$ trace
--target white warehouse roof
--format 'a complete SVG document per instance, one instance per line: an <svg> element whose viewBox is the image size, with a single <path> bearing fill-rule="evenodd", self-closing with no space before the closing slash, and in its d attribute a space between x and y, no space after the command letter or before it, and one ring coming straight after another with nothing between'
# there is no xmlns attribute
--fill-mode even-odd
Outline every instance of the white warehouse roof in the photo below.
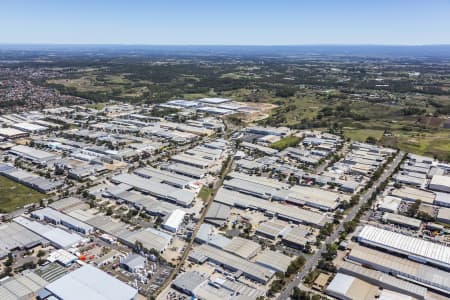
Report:
<svg viewBox="0 0 450 300"><path fill-rule="evenodd" d="M362 243L382 248L394 252L416 258L416 260L420 260L424 262L428 262L435 265L443 267L450 270L450 247L413 237L367 225L366 225L358 235L358 240Z"/></svg>
<svg viewBox="0 0 450 300"><path fill-rule="evenodd" d="M433 190L446 192L450 192L450 176L436 175L434 175L431 180L429 184L429 188Z"/></svg>
<svg viewBox="0 0 450 300"><path fill-rule="evenodd" d="M140 191L142 191L156 197L162 198L167 200L175 202L180 205L187 206L191 205L192 201L194 200L195 194L194 192L187 190L176 188L172 186L152 181L134 174L122 173L112 178L112 182L123 183L129 185Z"/></svg>
<svg viewBox="0 0 450 300"><path fill-rule="evenodd" d="M163 225L164 228L170 231L177 231L182 223L183 223L184 217L186 214L187 213L180 209L177 209L173 211Z"/></svg>
<svg viewBox="0 0 450 300"><path fill-rule="evenodd" d="M66 231L54 226L39 223L39 222L31 220L21 216L14 218L14 222L15 222L30 230L53 243L57 247L66 249L82 241L83 237L75 233Z"/></svg>
<svg viewBox="0 0 450 300"><path fill-rule="evenodd" d="M9 152L13 154L18 155L25 158L30 159L37 162L45 162L51 160L58 159L59 157L58 155L45 151L22 145L18 145L13 147L12 147Z"/></svg>
<svg viewBox="0 0 450 300"><path fill-rule="evenodd" d="M87 299L94 300L127 300L134 299L137 294L137 290L104 272L90 265L84 265L84 266L66 275L47 285L45 288L60 299L69 300Z"/></svg>
<svg viewBox="0 0 450 300"><path fill-rule="evenodd" d="M26 122L20 122L22 123L17 123L12 126L20 130L23 130L29 132L33 132L44 131L48 129L47 127L39 125Z"/></svg>
<svg viewBox="0 0 450 300"><path fill-rule="evenodd" d="M25 132L14 128L0 128L0 136L9 137L9 138L17 136L25 135L29 134Z"/></svg>
<svg viewBox="0 0 450 300"><path fill-rule="evenodd" d="M203 98L198 100L200 102L212 104L219 104L231 101L230 99L222 98Z"/></svg>
<svg viewBox="0 0 450 300"><path fill-rule="evenodd" d="M70 216L62 213L54 209L49 207L45 207L45 208L38 210L32 212L31 215L42 220L50 220L58 224L61 224L74 230L87 234L93 231L93 227Z"/></svg>

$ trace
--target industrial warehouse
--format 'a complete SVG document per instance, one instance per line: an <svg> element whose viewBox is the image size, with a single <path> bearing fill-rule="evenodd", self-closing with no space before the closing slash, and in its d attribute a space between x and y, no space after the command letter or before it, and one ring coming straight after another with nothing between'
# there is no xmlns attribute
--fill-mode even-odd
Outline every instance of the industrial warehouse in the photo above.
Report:
<svg viewBox="0 0 450 300"><path fill-rule="evenodd" d="M358 235L358 241L364 244L407 256L411 256L446 270L450 270L450 247L415 238L397 233L370 226L365 226Z"/></svg>
<svg viewBox="0 0 450 300"><path fill-rule="evenodd" d="M182 100L149 107L115 104L100 111L83 107L70 107L74 117L51 110L43 112L38 127L22 126L18 135L4 136L0 174L14 190L20 192L25 204L15 204L4 214L0 228L1 257L10 275L0 285L0 295L46 299L72 299L71 285L83 290L82 297L94 298L97 290L111 299L140 299L154 296L158 299L185 299L190 296L202 299L274 299L282 294L277 285L297 280L296 274L305 273L297 286L322 296L344 299L396 299L404 295L418 299L434 299L435 295L449 295L448 271L450 267L447 226L450 222L449 195L445 188L450 166L432 159L410 156L393 149L364 143L349 141L338 135L320 131L256 126L237 128L229 132L221 113L241 110L244 104L231 101L221 103ZM153 117L150 112L169 108L181 110L165 117ZM56 119L71 128L63 131L52 124ZM301 272L306 262L318 258L308 272ZM26 116L20 116L20 123L30 123ZM194 109L198 115L193 120L190 109ZM24 285L21 292L10 287ZM214 112L212 117L202 111Z"/></svg>

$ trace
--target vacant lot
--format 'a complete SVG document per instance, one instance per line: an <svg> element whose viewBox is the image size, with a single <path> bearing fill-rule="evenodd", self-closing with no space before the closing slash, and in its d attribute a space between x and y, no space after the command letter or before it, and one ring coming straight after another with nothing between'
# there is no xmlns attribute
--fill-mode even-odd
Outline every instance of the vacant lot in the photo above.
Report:
<svg viewBox="0 0 450 300"><path fill-rule="evenodd" d="M210 196L212 192L212 189L208 188L210 187L203 186L199 192L198 195L198 197L204 201L208 200L208 199Z"/></svg>
<svg viewBox="0 0 450 300"><path fill-rule="evenodd" d="M371 136L375 138L376 140L380 140L382 138L384 130L368 129L362 129L344 128L344 136L345 136L353 140L355 140L361 142L365 142L367 138L367 137Z"/></svg>
<svg viewBox="0 0 450 300"><path fill-rule="evenodd" d="M300 143L301 139L301 138L294 136L288 136L276 142L271 144L270 147L276 149L280 151L285 149L288 147L295 147Z"/></svg>
<svg viewBox="0 0 450 300"><path fill-rule="evenodd" d="M389 146L395 146L405 151L435 157L441 160L450 160L450 130L442 130L434 132L416 132L394 131L394 137L386 137L381 140L382 144Z"/></svg>
<svg viewBox="0 0 450 300"><path fill-rule="evenodd" d="M0 175L0 210L4 212L10 212L22 207L28 204L37 202L44 198L45 195L9 179Z"/></svg>

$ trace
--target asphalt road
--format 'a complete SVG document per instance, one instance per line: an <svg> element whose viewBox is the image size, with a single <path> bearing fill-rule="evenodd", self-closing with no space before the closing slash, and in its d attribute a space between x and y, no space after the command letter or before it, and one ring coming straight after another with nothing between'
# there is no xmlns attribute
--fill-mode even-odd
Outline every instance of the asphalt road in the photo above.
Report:
<svg viewBox="0 0 450 300"><path fill-rule="evenodd" d="M322 255L326 250L326 244L333 243L340 235L344 230L343 223L353 220L361 207L371 198L373 193L375 193L376 189L393 173L395 169L401 161L405 153L400 151L390 165L388 169L386 169L377 181L373 185L360 199L359 203L355 205L335 230L325 241L317 251L307 261L304 266L302 270L296 276L294 280L289 283L277 298L279 300L283 300L288 299L292 293L293 289L301 283L304 278L318 263Z"/></svg>
<svg viewBox="0 0 450 300"><path fill-rule="evenodd" d="M318 174L322 173L328 166L330 164L330 160L326 160L320 165L315 168L315 173ZM341 155L345 155L343 154L347 153L349 147L347 143L345 143L342 148L335 154Z"/></svg>
<svg viewBox="0 0 450 300"><path fill-rule="evenodd" d="M226 174L228 174L231 169L233 162L233 154L231 154L231 158L228 162L228 164L222 174L220 174L219 180L216 181L214 185L213 190L206 202L207 202L196 226L189 242L186 246L184 251L179 262L164 283L154 294L158 294L162 292L172 281L179 272L184 263L187 258L189 253L191 250L196 236L201 226L204 222L205 216L213 201L218 190L222 185L225 178Z"/></svg>

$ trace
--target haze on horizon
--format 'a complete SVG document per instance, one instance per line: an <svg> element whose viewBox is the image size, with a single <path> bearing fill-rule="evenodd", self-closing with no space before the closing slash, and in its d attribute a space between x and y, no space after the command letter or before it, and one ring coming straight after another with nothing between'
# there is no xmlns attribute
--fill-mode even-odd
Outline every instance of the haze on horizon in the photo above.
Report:
<svg viewBox="0 0 450 300"><path fill-rule="evenodd" d="M145 1L139 0L130 2L99 0L60 1L52 0L35 1L27 0L5 0L0 2L0 44L118 44L161 45L313 45L328 44L339 45L411 45L450 44L450 19L448 15L450 8L450 1L390 0L369 1L347 0L340 1L322 0L305 2L284 0L277 1L259 0L240 1L236 0L220 1L197 0L193 1L173 0Z"/></svg>

